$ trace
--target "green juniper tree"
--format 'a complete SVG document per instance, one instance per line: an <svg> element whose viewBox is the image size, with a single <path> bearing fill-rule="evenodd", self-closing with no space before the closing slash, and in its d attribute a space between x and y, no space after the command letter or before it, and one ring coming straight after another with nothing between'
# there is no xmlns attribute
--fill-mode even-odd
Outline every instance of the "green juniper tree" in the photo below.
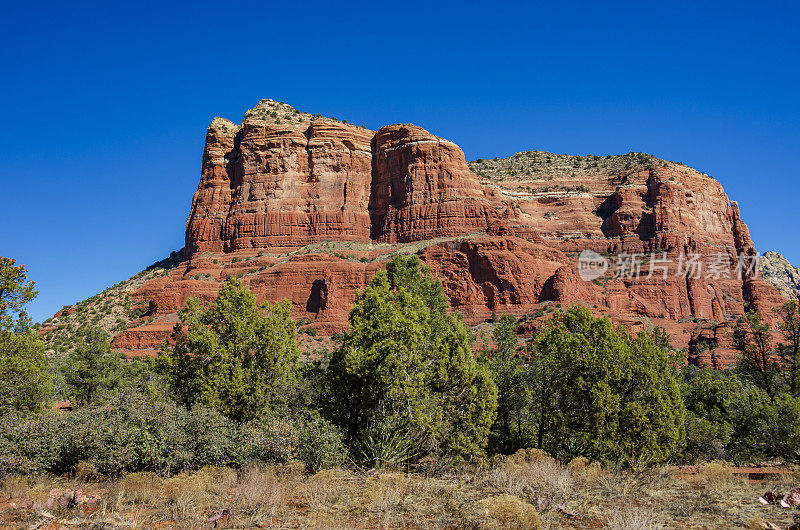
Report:
<svg viewBox="0 0 800 530"><path fill-rule="evenodd" d="M31 322L24 310L25 305L36 297L38 293L34 288L34 282L27 280L27 272L24 266L16 264L12 259L0 257L0 412L5 412L10 410L37 411L45 407L52 395L52 382L43 346L31 328Z"/></svg>
<svg viewBox="0 0 800 530"><path fill-rule="evenodd" d="M779 328L784 342L778 346L777 353L779 357L782 374L789 392L794 397L798 397L800 393L800 308L797 301L788 301L780 308L775 310L781 318Z"/></svg>
<svg viewBox="0 0 800 530"><path fill-rule="evenodd" d="M349 315L350 328L341 347L334 352L328 370L328 392L331 416L344 430L348 442L357 445L368 440L406 440L408 446L407 455L446 454L466 458L483 452L494 417L496 405L496 388L487 370L476 361L472 352L472 334L463 323L460 314L447 314L448 301L439 282L434 280L416 256L397 256L389 262L386 269L377 272L364 292L360 294Z"/></svg>
<svg viewBox="0 0 800 530"><path fill-rule="evenodd" d="M98 328L92 327L81 331L78 338L79 342L75 348L68 356L61 370L63 374L65 387L65 393L76 405L85 405L101 401L118 388L122 382L126 367L123 355L112 352L106 333Z"/></svg>
<svg viewBox="0 0 800 530"><path fill-rule="evenodd" d="M772 343L772 331L756 311L748 311L745 316L740 318L733 332L733 340L736 347L741 353L737 368L744 377L750 380L765 392L771 399L779 393L781 384L780 378L781 370L779 358L775 353Z"/></svg>
<svg viewBox="0 0 800 530"><path fill-rule="evenodd" d="M24 306L39 294L35 289L35 282L27 280L27 271L23 265L17 266L15 260L0 256L0 329L11 329L27 322L27 316L24 310Z"/></svg>
<svg viewBox="0 0 800 530"><path fill-rule="evenodd" d="M531 389L530 380L531 367L526 352L517 353L518 340L515 317L508 315L503 315L492 333L494 348L484 347L481 359L487 364L498 389L498 402L496 418L490 439L490 447L493 452L511 453L525 445L525 434L523 429L528 421Z"/></svg>
<svg viewBox="0 0 800 530"><path fill-rule="evenodd" d="M297 324L290 318L291 304L287 301L259 305L254 295L236 278L229 278L220 289L218 297L203 309L195 299L188 300L173 331L174 346L164 345L158 363L176 400L185 405L201 402L218 410L230 418L241 421L252 418L269 408L285 405L285 387L297 375L298 349L296 342Z"/></svg>
<svg viewBox="0 0 800 530"><path fill-rule="evenodd" d="M615 459L648 456L656 463L679 453L684 443L684 406L674 373L663 347L655 342L651 336L642 332L632 338L622 327L615 328L607 318L595 318L585 307L577 306L564 311L557 311L551 320L542 324L531 343L534 368L534 399L540 413L536 425L539 448L568 458L580 454L595 459Z"/></svg>

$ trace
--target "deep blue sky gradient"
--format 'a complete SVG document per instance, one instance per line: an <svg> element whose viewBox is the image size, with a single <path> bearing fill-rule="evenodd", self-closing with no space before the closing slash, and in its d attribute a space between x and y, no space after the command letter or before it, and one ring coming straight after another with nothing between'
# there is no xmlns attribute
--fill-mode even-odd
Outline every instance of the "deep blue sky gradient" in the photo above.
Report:
<svg viewBox="0 0 800 530"><path fill-rule="evenodd" d="M40 321L64 305L79 301L131 275L182 246L184 224L198 180L205 129L216 114L240 123L244 111L263 98L282 100L301 110L341 118L375 129L390 123L413 122L460 144L468 159L510 155L518 151L540 149L569 154L615 154L638 150L694 166L720 180L731 198L738 201L759 250L778 250L800 264L798 200L800 196L800 8L796 2L551 2L547 3L391 2L4 2L0 19L0 105L4 122L0 130L0 253L27 265L41 293L29 312Z"/></svg>

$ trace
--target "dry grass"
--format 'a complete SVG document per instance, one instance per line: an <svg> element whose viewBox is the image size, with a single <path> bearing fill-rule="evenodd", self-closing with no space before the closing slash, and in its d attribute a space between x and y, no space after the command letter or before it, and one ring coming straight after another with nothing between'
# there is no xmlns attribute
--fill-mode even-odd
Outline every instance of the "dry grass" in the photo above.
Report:
<svg viewBox="0 0 800 530"><path fill-rule="evenodd" d="M733 476L733 470L732 465L724 461L718 460L717 460L699 465L699 474L705 479L710 482L725 482L730 480Z"/></svg>
<svg viewBox="0 0 800 530"><path fill-rule="evenodd" d="M634 506L625 506L614 510L606 523L605 528L613 530L655 530L661 528L661 525L657 523L653 510L647 508Z"/></svg>
<svg viewBox="0 0 800 530"><path fill-rule="evenodd" d="M170 498L169 508L172 519L179 522L186 521L190 521L200 519L202 515L210 511L211 507L210 499L202 492L194 490L189 490L180 492Z"/></svg>
<svg viewBox="0 0 800 530"><path fill-rule="evenodd" d="M207 466L194 473L189 474L183 473L164 481L163 489L167 499L172 518L177 521L190 521L202 519L206 513L211 512L216 502L216 498L228 492L238 484L237 472L227 467L211 467Z"/></svg>
<svg viewBox="0 0 800 530"><path fill-rule="evenodd" d="M601 464L598 462L593 462L588 465L584 471L584 476L585 480L592 482L598 481L604 474Z"/></svg>
<svg viewBox="0 0 800 530"><path fill-rule="evenodd" d="M617 467L599 473L597 481L604 495L614 498L628 498L646 492L656 492L668 488L671 480L671 471L665 468L655 468L643 467L623 468Z"/></svg>
<svg viewBox="0 0 800 530"><path fill-rule="evenodd" d="M194 473L183 473L164 481L164 491L168 499L176 499L182 492L191 491L200 494L218 494L230 490L237 482L237 473L232 469L225 467L211 467L207 466Z"/></svg>
<svg viewBox="0 0 800 530"><path fill-rule="evenodd" d="M328 475L324 473L310 477L302 484L301 489L302 494L309 506L314 510L320 510L333 503L336 499L336 494L337 490L333 482Z"/></svg>
<svg viewBox="0 0 800 530"><path fill-rule="evenodd" d="M722 461L714 461L699 466L700 483L703 487L705 493L712 499L721 498L733 494L744 486L747 481L746 477L734 475L732 464Z"/></svg>
<svg viewBox="0 0 800 530"><path fill-rule="evenodd" d="M407 475L399 473L388 473L377 478L366 491L366 496L369 501L366 506L367 511L377 512L381 522L381 527L389 527L396 518L399 513L413 507L407 500L413 490L413 478Z"/></svg>
<svg viewBox="0 0 800 530"><path fill-rule="evenodd" d="M789 468L783 473L779 477L780 481L789 484L800 484L800 468L793 466Z"/></svg>
<svg viewBox="0 0 800 530"><path fill-rule="evenodd" d="M32 486L28 477L10 475L12 476L5 476L0 483L0 491L4 497L7 497L8 499L19 498L25 495Z"/></svg>
<svg viewBox="0 0 800 530"><path fill-rule="evenodd" d="M153 473L148 472L131 473L120 480L119 489L123 497L127 500L134 503L148 503L161 496L162 490L163 480Z"/></svg>
<svg viewBox="0 0 800 530"><path fill-rule="evenodd" d="M111 527L150 528L155 526L173 528L207 528L212 515L226 508L233 517L222 525L228 528L278 527L283 528L552 528L718 528L753 527L769 521L784 529L791 524L792 510L758 504L757 499L765 490L788 491L795 483L754 483L733 477L724 463L703 466L700 473L688 479L673 476L674 469L637 467L601 469L599 465L580 460L563 465L540 453L526 452L488 466L443 470L432 476L399 472L328 470L307 478L296 464L277 466L252 466L236 471L226 468L210 468L165 479L149 473L136 473L114 481L76 472L67 477L4 477L0 487L7 501L0 497L0 526L28 527L46 523L58 526ZM54 490L81 489L101 497L91 510L54 511L50 520L33 509L33 503L46 501ZM775 481L790 478L789 472Z"/></svg>
<svg viewBox="0 0 800 530"><path fill-rule="evenodd" d="M489 483L509 494L516 495L526 495L535 498L539 496L555 500L561 500L571 490L573 483L572 475L566 467L551 459L539 459L531 462L513 460L489 471L487 478Z"/></svg>
<svg viewBox="0 0 800 530"><path fill-rule="evenodd" d="M262 519L267 519L275 516L281 506L285 504L287 496L287 488L276 476L270 467L258 466L251 466L244 470L238 483L233 489L231 499L234 507L248 515L255 522Z"/></svg>

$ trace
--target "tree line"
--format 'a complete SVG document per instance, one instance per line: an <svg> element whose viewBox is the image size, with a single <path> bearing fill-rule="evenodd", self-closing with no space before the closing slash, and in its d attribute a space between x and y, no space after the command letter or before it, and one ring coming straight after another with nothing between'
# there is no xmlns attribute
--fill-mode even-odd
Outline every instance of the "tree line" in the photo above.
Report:
<svg viewBox="0 0 800 530"><path fill-rule="evenodd" d="M0 414L0 470L60 472L85 459L112 475L146 469L166 474L207 464L239 464L253 460L301 459L310 471L346 462L366 466L410 466L422 460L458 464L535 447L565 461L580 456L600 462L729 460L745 462L770 456L796 462L800 445L800 318L797 302L788 302L779 310L781 340L777 341L758 313L749 313L738 321L732 336L741 356L736 367L723 371L684 365L662 329L632 334L580 306L557 310L521 345L515 318L502 315L490 336L477 339L458 313L450 313L442 286L416 256L396 256L372 278L349 312L349 327L340 345L316 362L302 360L296 340L298 329L288 301L262 304L234 277L220 287L219 296L204 307L191 298L179 313L179 321L157 357L130 360L112 351L104 331L86 326L76 337L77 345L67 357L48 359L23 308L37 294L23 267L4 257L0 263ZM70 400L76 410L65 412L49 410L54 394Z"/></svg>

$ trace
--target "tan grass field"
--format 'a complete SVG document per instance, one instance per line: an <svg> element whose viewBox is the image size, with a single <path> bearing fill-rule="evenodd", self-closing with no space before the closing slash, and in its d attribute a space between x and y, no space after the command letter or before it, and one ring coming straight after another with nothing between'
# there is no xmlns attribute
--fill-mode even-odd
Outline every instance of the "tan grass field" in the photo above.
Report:
<svg viewBox="0 0 800 530"><path fill-rule="evenodd" d="M580 528L646 529L657 528L775 528L788 528L799 509L760 504L758 497L768 489L782 492L795 486L800 478L789 473L773 474L767 482L753 482L720 462L700 467L696 475L677 474L675 468L605 469L580 458L565 466L535 452L494 465L458 468L424 474L389 471L328 470L306 477L300 465L254 466L239 470L227 468L205 468L195 473L165 479L149 473L136 473L115 481L96 476L90 464L78 466L71 477L3 477L0 493L0 526L7 528L513 528L521 529ZM65 490L82 490L81 501L63 506L57 500Z"/></svg>

